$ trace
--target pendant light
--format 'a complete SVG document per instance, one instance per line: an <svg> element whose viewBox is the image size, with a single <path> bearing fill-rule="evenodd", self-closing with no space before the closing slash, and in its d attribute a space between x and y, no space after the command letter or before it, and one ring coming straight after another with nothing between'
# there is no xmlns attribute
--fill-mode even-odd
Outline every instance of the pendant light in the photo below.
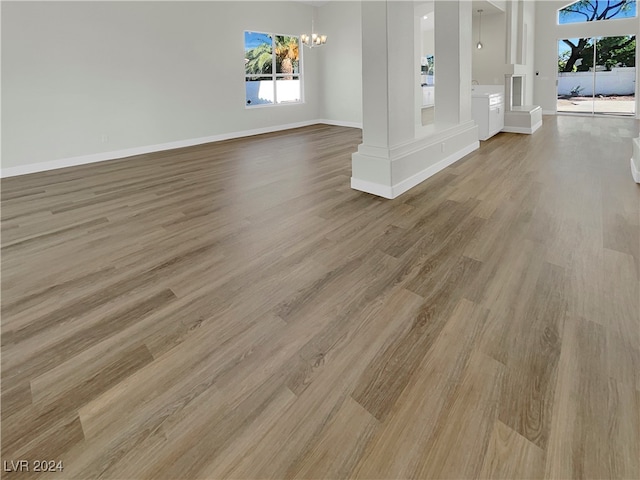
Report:
<svg viewBox="0 0 640 480"><path fill-rule="evenodd" d="M482 49L483 47L483 45L481 41L481 33L482 17L483 9L478 9L477 11L479 15L479 32L477 46L476 44L477 49Z"/></svg>
<svg viewBox="0 0 640 480"><path fill-rule="evenodd" d="M312 9L312 17L311 30L310 34L301 34L301 40L304 45L310 48L320 47L325 44L327 40L327 36L323 34L319 34L315 33L314 24L314 14Z"/></svg>

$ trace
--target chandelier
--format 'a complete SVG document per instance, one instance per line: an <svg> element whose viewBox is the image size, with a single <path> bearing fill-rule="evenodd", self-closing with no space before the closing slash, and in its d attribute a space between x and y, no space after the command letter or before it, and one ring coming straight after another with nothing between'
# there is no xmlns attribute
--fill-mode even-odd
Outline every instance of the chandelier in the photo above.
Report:
<svg viewBox="0 0 640 480"><path fill-rule="evenodd" d="M312 23L311 34L307 34L305 33L301 34L300 38L303 44L308 47L311 48L319 47L325 44L327 40L327 35L315 33L314 22L314 16L312 13Z"/></svg>

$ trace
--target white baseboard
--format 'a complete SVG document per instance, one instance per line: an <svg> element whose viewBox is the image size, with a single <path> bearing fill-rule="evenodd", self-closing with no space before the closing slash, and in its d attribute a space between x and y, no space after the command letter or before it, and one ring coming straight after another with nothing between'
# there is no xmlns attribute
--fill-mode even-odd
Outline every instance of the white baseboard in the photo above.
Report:
<svg viewBox="0 0 640 480"><path fill-rule="evenodd" d="M362 123L336 120L323 119L319 119L315 122L330 125L346 127L362 129Z"/></svg>
<svg viewBox="0 0 640 480"><path fill-rule="evenodd" d="M383 185L351 177L351 188L368 193L383 197L383 198L392 199L397 197L454 163L463 157L479 148L479 141L474 142L446 157L442 160L428 167L414 175L392 186Z"/></svg>
<svg viewBox="0 0 640 480"><path fill-rule="evenodd" d="M0 168L0 178L10 177L93 163L125 158L139 155L187 147L225 140L250 136L308 126L320 123L347 127L362 128L361 124L322 119L312 120L255 129L233 132L222 134L151 145L78 156L43 162L4 168Z"/></svg>
<svg viewBox="0 0 640 480"><path fill-rule="evenodd" d="M544 115L554 115L554 117L557 113L556 111L548 110L543 110L542 113Z"/></svg>
<svg viewBox="0 0 640 480"><path fill-rule="evenodd" d="M510 133L527 134L531 134L531 130L530 128L522 127L514 127L506 126L500 131Z"/></svg>
<svg viewBox="0 0 640 480"><path fill-rule="evenodd" d="M371 182L351 177L351 188L360 191L378 196L389 199L395 198L393 194L393 187L376 183Z"/></svg>
<svg viewBox="0 0 640 480"><path fill-rule="evenodd" d="M539 121L531 127L524 127L506 126L500 131L504 132L513 133L528 134L532 134L542 126L542 121Z"/></svg>
<svg viewBox="0 0 640 480"><path fill-rule="evenodd" d="M535 133L540 127L541 129L542 123L542 118L540 121L535 124L534 125L531 130L533 131L530 133Z"/></svg>
<svg viewBox="0 0 640 480"><path fill-rule="evenodd" d="M633 157L632 157L630 162L632 175L635 182L640 184L640 170L637 168Z"/></svg>

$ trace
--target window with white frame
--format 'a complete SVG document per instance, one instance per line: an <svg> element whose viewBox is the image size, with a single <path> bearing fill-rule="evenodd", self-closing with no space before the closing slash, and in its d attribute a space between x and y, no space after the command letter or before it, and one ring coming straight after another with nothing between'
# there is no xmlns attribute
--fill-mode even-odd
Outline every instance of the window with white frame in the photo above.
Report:
<svg viewBox="0 0 640 480"><path fill-rule="evenodd" d="M599 1L585 0L579 0L564 7L558 10L558 24L593 22L636 17L637 15L637 9L636 0L603 0Z"/></svg>
<svg viewBox="0 0 640 480"><path fill-rule="evenodd" d="M244 35L245 65L245 99L247 107L281 104L300 103L302 99L301 74L302 76L300 40L298 36L284 35L246 31Z"/></svg>

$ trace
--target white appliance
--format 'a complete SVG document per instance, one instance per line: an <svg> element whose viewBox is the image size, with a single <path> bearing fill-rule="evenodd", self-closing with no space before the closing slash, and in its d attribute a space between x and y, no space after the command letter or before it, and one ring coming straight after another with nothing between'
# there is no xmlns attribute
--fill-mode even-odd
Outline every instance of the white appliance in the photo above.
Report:
<svg viewBox="0 0 640 480"><path fill-rule="evenodd" d="M479 128L479 139L484 141L501 131L504 126L504 97L502 93L498 92L484 92L479 89L473 91L472 96L472 116Z"/></svg>

